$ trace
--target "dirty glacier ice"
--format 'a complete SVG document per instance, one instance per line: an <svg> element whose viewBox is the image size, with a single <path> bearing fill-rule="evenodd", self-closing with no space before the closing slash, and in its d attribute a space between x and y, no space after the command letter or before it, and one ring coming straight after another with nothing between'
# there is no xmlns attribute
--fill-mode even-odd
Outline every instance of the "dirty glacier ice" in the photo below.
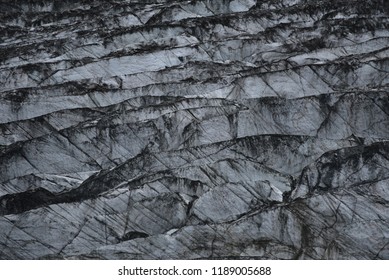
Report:
<svg viewBox="0 0 389 280"><path fill-rule="evenodd" d="M194 1L164 0L137 1L131 0L29 0L1 1L0 28L0 259L364 259L389 259L389 89L389 7L387 1L246 0Z"/></svg>

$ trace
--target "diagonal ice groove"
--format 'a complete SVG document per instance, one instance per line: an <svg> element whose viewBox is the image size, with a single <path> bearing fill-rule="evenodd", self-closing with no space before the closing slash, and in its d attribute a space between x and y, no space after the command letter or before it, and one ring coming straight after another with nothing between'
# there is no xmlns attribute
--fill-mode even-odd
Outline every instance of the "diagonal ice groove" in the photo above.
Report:
<svg viewBox="0 0 389 280"><path fill-rule="evenodd" d="M215 1L153 0L149 1L112 0L74 1L20 0L10 1L0 0L0 178L0 259L334 259L389 259L388 233L389 169L389 64L389 7L386 1L231 0Z"/></svg>

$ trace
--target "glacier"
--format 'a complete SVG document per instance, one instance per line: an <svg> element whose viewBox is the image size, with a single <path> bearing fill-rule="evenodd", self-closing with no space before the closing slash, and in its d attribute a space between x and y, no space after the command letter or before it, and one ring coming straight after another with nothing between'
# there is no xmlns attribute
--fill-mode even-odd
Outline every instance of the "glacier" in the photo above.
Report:
<svg viewBox="0 0 389 280"><path fill-rule="evenodd" d="M50 0L0 0L0 183L0 259L389 259L389 2L382 0L357 1L313 0L190 0L107 0Z"/></svg>

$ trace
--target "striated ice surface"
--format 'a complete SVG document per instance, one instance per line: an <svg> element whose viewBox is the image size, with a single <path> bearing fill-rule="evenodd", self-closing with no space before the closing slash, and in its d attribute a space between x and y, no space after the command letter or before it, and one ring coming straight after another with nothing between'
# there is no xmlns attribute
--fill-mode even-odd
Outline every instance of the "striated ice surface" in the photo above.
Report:
<svg viewBox="0 0 389 280"><path fill-rule="evenodd" d="M99 0L88 1L0 0L0 194L0 259L370 259L389 259L389 7L387 1L236 0L206 1L153 0L149 1Z"/></svg>

